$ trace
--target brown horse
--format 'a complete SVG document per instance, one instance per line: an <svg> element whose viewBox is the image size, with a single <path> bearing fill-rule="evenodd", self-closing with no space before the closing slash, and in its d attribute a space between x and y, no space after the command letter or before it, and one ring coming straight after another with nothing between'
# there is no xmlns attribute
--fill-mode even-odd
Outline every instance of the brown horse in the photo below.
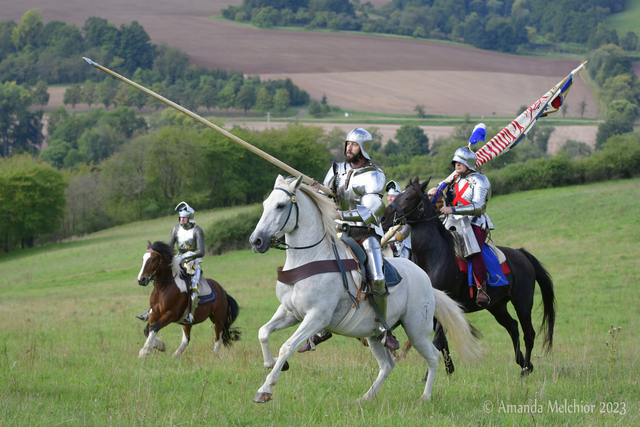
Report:
<svg viewBox="0 0 640 427"><path fill-rule="evenodd" d="M161 338L157 336L158 331L170 323L181 323L189 307L189 296L187 288L188 279L185 272L174 257L174 249L162 242L156 242L152 244L148 241L148 248L143 258L142 268L138 278L139 285L146 286L150 281L154 281L154 288L150 298L151 313L144 333L148 338L144 346L139 353L139 357L144 357L149 355L154 347L163 352L166 346ZM211 279L206 279L213 291L218 296L213 301L200 303L197 307L194 317L194 324L203 323L208 317L214 325L215 333L215 342L214 353L218 351L221 344L228 346L240 338L240 331L230 328L238 316L239 310L237 303L217 282ZM173 355L174 359L180 357L189 343L192 324L182 324L183 336L181 345Z"/></svg>

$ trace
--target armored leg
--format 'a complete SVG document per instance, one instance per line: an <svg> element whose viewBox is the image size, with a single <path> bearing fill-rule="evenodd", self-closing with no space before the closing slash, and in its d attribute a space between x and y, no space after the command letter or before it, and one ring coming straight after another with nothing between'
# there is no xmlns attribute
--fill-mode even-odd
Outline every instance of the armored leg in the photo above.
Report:
<svg viewBox="0 0 640 427"><path fill-rule="evenodd" d="M361 244L367 255L367 270L372 281L372 288L371 293L382 317L379 328L380 335L379 337L385 346L393 351L399 349L399 344L391 332L383 326L383 319L386 324L387 314L387 300L388 292L386 288L386 284L383 269L383 260L381 252L381 247L378 238L370 236L366 238Z"/></svg>
<svg viewBox="0 0 640 427"><path fill-rule="evenodd" d="M201 269L198 263L194 275L192 276L190 288L191 300L191 308L190 313L184 323L193 324L195 312L197 308L198 303L199 289L199 282L201 275Z"/></svg>

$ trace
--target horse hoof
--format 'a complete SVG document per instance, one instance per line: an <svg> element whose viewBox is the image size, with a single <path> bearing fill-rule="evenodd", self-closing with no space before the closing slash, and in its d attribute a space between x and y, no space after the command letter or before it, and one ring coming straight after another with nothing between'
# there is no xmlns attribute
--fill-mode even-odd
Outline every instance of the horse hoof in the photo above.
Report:
<svg viewBox="0 0 640 427"><path fill-rule="evenodd" d="M289 367L288 361L285 361L285 362L281 370L281 372L283 372L289 370L290 366Z"/></svg>
<svg viewBox="0 0 640 427"><path fill-rule="evenodd" d="M523 376L530 374L533 370L533 366L532 366L522 369L521 373L521 377L525 377Z"/></svg>
<svg viewBox="0 0 640 427"><path fill-rule="evenodd" d="M164 342L159 342L155 347L158 351L163 352L166 350L166 346Z"/></svg>
<svg viewBox="0 0 640 427"><path fill-rule="evenodd" d="M419 398L419 402L431 401L431 396L429 395L424 395L424 394Z"/></svg>
<svg viewBox="0 0 640 427"><path fill-rule="evenodd" d="M141 351L140 352L138 356L138 358L145 358L150 355L149 354L149 353Z"/></svg>
<svg viewBox="0 0 640 427"><path fill-rule="evenodd" d="M175 359L179 359L181 356L181 354L175 353L173 355L172 353L172 358Z"/></svg>
<svg viewBox="0 0 640 427"><path fill-rule="evenodd" d="M271 400L272 394L263 392L258 392L254 398L255 399L253 399L255 403L265 403Z"/></svg>

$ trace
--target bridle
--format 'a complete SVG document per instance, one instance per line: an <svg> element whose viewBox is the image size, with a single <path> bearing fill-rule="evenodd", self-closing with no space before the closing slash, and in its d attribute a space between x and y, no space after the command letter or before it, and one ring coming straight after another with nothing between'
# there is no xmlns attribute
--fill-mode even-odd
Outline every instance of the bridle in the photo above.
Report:
<svg viewBox="0 0 640 427"><path fill-rule="evenodd" d="M169 282L173 279L161 279L155 278L156 273L157 274L158 270L157 268L153 270L153 272L148 276L148 281L152 281L165 282ZM153 253L158 255L161 259L164 258L162 254L150 248L148 250L147 248L147 253ZM162 262L161 260L157 263L159 264Z"/></svg>
<svg viewBox="0 0 640 427"><path fill-rule="evenodd" d="M430 203L426 192L423 192L419 185L414 182L409 185L421 196L421 201L408 212L405 212L403 208L394 201L388 204L397 210L394 214L393 225L404 224L412 224L429 221L440 217L442 214L438 212L436 215L428 218L423 218L425 211L424 203ZM418 213L418 219L414 220L408 219L409 215L413 214L417 209ZM396 215L400 212L400 216Z"/></svg>
<svg viewBox="0 0 640 427"><path fill-rule="evenodd" d="M270 247L276 249L280 250L295 249L308 249L314 247L318 245L323 241L327 234L323 234L323 237L317 242L311 245L307 246L299 247L295 247L291 246L284 242L279 238L277 236L285 227L288 222L292 212L294 205L296 210L296 220L294 230L298 229L299 212L299 208L295 194L284 188L279 187L275 187L274 190L278 190L282 191L289 196L290 200L289 209L286 219L280 229L276 233L271 236Z"/></svg>

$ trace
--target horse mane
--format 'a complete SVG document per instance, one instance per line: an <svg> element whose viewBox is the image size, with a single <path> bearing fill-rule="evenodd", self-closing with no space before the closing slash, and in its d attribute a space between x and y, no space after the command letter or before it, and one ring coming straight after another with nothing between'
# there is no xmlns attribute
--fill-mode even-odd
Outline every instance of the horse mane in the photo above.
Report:
<svg viewBox="0 0 640 427"><path fill-rule="evenodd" d="M174 277L183 277L184 273L178 261L175 257L175 253L174 248L165 243L161 241L155 241L149 248L157 252L165 258L170 266L172 270Z"/></svg>
<svg viewBox="0 0 640 427"><path fill-rule="evenodd" d="M313 201L320 211L324 230L327 235L331 237L337 238L336 222L335 221L338 217L336 204L332 199L321 193L318 193L309 186L304 183L300 185L299 189ZM284 182L290 191L293 193L293 184L296 178L287 178Z"/></svg>

